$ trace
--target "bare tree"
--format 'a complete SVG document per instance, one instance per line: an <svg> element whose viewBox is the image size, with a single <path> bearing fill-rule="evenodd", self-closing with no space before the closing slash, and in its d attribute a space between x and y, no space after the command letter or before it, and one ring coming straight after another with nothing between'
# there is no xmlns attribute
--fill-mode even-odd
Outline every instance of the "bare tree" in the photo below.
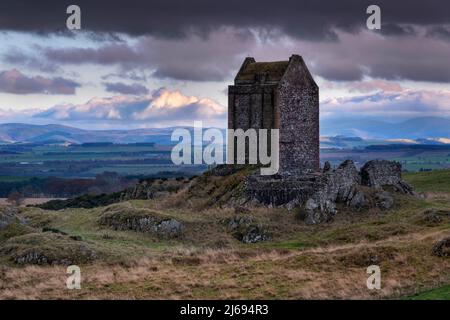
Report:
<svg viewBox="0 0 450 320"><path fill-rule="evenodd" d="M13 205L18 206L19 206L23 203L24 199L23 195L20 192L14 191L10 193L7 199L7 203L8 202Z"/></svg>

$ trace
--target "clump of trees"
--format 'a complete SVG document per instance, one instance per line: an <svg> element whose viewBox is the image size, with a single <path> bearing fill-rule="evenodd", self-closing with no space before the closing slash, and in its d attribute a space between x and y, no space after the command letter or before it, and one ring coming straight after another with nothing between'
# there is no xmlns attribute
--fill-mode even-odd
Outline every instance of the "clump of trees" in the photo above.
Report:
<svg viewBox="0 0 450 320"><path fill-rule="evenodd" d="M0 197L7 198L11 193L16 192L20 193L24 197L55 197L62 198L73 197L85 194L96 195L107 193L113 193L127 188L135 184L137 180L121 176L115 172L106 172L96 175L95 179L71 179L51 177L45 178L32 178L28 180L0 182Z"/></svg>

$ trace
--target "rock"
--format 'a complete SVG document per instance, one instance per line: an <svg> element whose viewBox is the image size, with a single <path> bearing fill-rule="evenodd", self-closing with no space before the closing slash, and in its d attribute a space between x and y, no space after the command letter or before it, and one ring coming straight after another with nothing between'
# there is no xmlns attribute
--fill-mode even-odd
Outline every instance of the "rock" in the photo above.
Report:
<svg viewBox="0 0 450 320"><path fill-rule="evenodd" d="M100 218L99 222L100 224L109 226L116 230L130 230L140 232L151 233L165 239L177 238L182 236L184 228L184 225L176 219L164 217L155 212L151 212L144 210L134 210L136 209L117 207L119 208L107 208Z"/></svg>
<svg viewBox="0 0 450 320"><path fill-rule="evenodd" d="M31 264L43 265L47 264L52 265L66 265L86 263L96 259L97 255L89 246L88 244L81 241L76 241L67 236L53 233L31 233L29 234L13 237L4 242L0 250L0 254L5 255L16 264L24 265Z"/></svg>
<svg viewBox="0 0 450 320"><path fill-rule="evenodd" d="M168 219L170 220L165 220L161 221L157 226L156 224L156 233L160 236L167 239L176 238L180 237L182 235L183 229L183 225L178 221L174 219Z"/></svg>
<svg viewBox="0 0 450 320"><path fill-rule="evenodd" d="M438 242L434 245L432 250L433 254L434 255L440 257L449 257L450 255L450 237L448 237Z"/></svg>
<svg viewBox="0 0 450 320"><path fill-rule="evenodd" d="M305 220L305 224L316 224L330 221L337 212L334 202L326 199L326 197L317 196L314 198L310 198L306 203L304 208L304 212L300 213L300 218Z"/></svg>
<svg viewBox="0 0 450 320"><path fill-rule="evenodd" d="M377 193L375 197L376 201L376 205L380 208L384 210L388 210L391 209L394 204L394 199L391 194L385 191L380 191L382 192Z"/></svg>
<svg viewBox="0 0 450 320"><path fill-rule="evenodd" d="M429 209L424 212L424 221L429 225L439 225L443 220L442 216L439 214L437 210L433 209Z"/></svg>
<svg viewBox="0 0 450 320"><path fill-rule="evenodd" d="M352 160L346 160L335 170L323 174L320 178L317 184L317 190L305 203L304 211L300 216L304 218L306 224L312 224L320 223L330 221L337 212L335 204L337 202L352 203L353 197L357 196L354 202L355 205L363 201L363 197L359 194L358 189L360 177L357 169Z"/></svg>
<svg viewBox="0 0 450 320"><path fill-rule="evenodd" d="M352 160L346 160L335 170L326 174L324 174L323 179L322 186L319 190L320 193L326 193L328 200L333 201L338 201L345 202L350 200L352 195L355 193L355 189L359 186L360 182L360 178L359 173L357 169Z"/></svg>
<svg viewBox="0 0 450 320"><path fill-rule="evenodd" d="M366 186L378 188L385 186L392 186L397 191L407 194L414 194L413 188L408 184L401 179L401 172L402 168L400 163L394 161L382 160L373 160L367 162L361 169L361 183Z"/></svg>
<svg viewBox="0 0 450 320"><path fill-rule="evenodd" d="M227 227L228 231L232 233L233 237L240 241L244 243L254 243L269 240L270 238L265 229L261 224L256 223L254 216L235 216L229 220Z"/></svg>
<svg viewBox="0 0 450 320"><path fill-rule="evenodd" d="M356 189L355 189L353 194L351 195L347 201L347 206L348 206L354 209L359 210L366 206L367 206L367 199L363 192L358 188Z"/></svg>
<svg viewBox="0 0 450 320"><path fill-rule="evenodd" d="M367 186L374 187L381 187L384 185L394 185L398 183L401 179L401 166L398 162L383 160L373 160L367 162L361 169L362 184Z"/></svg>
<svg viewBox="0 0 450 320"><path fill-rule="evenodd" d="M300 203L298 199L294 199L292 200L285 205L285 207L288 211L292 211L293 210L300 205Z"/></svg>
<svg viewBox="0 0 450 320"><path fill-rule="evenodd" d="M392 191L397 191L410 195L416 195L411 186L401 179L401 165L397 162L382 160L375 160L367 162L359 172L352 160L346 160L334 170L328 162L325 163L322 172L312 173L268 176L251 175L246 179L243 187L246 201L256 199L259 203L268 207L276 207L283 206L289 210L298 209L300 218L304 219L306 223L312 224L326 222L332 220L337 211L336 204L341 203L355 210L360 210L375 204L384 210L390 209L394 203L393 196L383 190L383 186L391 187ZM377 189L378 193L374 197L374 193L369 188Z"/></svg>
<svg viewBox="0 0 450 320"><path fill-rule="evenodd" d="M171 193L178 191L182 187L183 183L179 181L175 181L147 180L143 180L134 186L125 190L125 191L121 193L120 198L121 201L136 199L146 200L150 199L166 197Z"/></svg>
<svg viewBox="0 0 450 320"><path fill-rule="evenodd" d="M332 167L331 169L331 165L329 161L327 161L324 163L323 172L325 173L331 171Z"/></svg>

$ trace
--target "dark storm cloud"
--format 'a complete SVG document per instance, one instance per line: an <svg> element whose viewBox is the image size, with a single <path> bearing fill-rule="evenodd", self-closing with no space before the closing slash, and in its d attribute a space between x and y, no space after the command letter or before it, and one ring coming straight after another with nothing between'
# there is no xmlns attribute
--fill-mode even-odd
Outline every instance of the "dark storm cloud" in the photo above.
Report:
<svg viewBox="0 0 450 320"><path fill-rule="evenodd" d="M432 37L427 34L406 34L387 37L380 37L377 33L367 30L356 33L337 32L338 41L314 41L290 38L287 43L283 37L273 37L267 41L231 28L223 28L212 33L206 38L194 35L181 39L162 39L149 36L141 37L133 43L120 43L104 44L94 48L69 47L65 48L40 48L38 54L41 58L40 63L44 64L53 63L59 66L70 65L95 64L118 67L120 71L114 74L119 78L127 78L136 82L143 81L135 78L137 72L144 72L158 78L194 81L222 81L231 77L238 68L247 54L254 56L257 61L285 60L293 53L298 53L304 56L310 69L314 74L333 81L358 81L366 76L390 80L406 80L437 82L450 82L450 65L447 60L450 55L450 42L437 37Z"/></svg>
<svg viewBox="0 0 450 320"><path fill-rule="evenodd" d="M450 26L435 26L428 29L428 35L439 38L445 40L450 41Z"/></svg>
<svg viewBox="0 0 450 320"><path fill-rule="evenodd" d="M75 89L81 85L71 80L70 80L59 77L53 78L47 78L40 76L27 76L15 69L12 70L0 72L0 92L16 94L34 94L38 93L51 94L62 94L66 95L75 94Z"/></svg>
<svg viewBox="0 0 450 320"><path fill-rule="evenodd" d="M84 48L76 47L59 48L42 46L36 49L37 54L27 57L24 53L12 52L4 56L4 61L14 65L48 71L56 70L63 65L93 64L118 67L117 73L125 76L129 72L142 71L149 76L187 81L221 81L231 78L245 56L250 55L261 61L285 60L294 52L304 56L313 73L328 80L345 81L361 80L366 76L392 80L406 79L419 81L450 82L450 65L447 58L450 54L449 38L450 32L450 0L375 1L381 7L382 31L368 31L366 27L366 7L374 2L363 0L322 1L283 0L277 1L246 0L214 1L209 0L119 1L89 1L81 0L76 3L82 8L82 28L96 45ZM78 33L65 30L66 8L70 1L40 1L38 5L21 0L0 5L0 30L19 30L37 32L55 32L59 35L70 34L73 38ZM291 46L282 41L287 36ZM132 35L128 37L116 32ZM24 10L29 3L30 10ZM137 82L142 80L128 78Z"/></svg>
<svg viewBox="0 0 450 320"><path fill-rule="evenodd" d="M104 83L106 91L111 92L123 94L138 95L144 95L148 93L150 91L144 86L139 84L133 83L135 84L126 84L118 82L116 83Z"/></svg>
<svg viewBox="0 0 450 320"><path fill-rule="evenodd" d="M61 63L76 64L89 63L107 65L118 63L126 63L135 66L140 64L145 59L142 55L126 44L109 44L98 48L66 48L60 49L47 48L43 50L44 55L49 61L53 61Z"/></svg>
<svg viewBox="0 0 450 320"><path fill-rule="evenodd" d="M18 65L29 68L29 69L38 70L46 72L52 72L59 71L60 68L56 65L48 60L25 54L18 49L14 49L9 52L3 55L3 61L12 64Z"/></svg>
<svg viewBox="0 0 450 320"><path fill-rule="evenodd" d="M204 35L221 26L280 28L284 33L302 38L313 39L335 38L334 27L351 32L365 27L366 17L366 8L374 2L367 0L318 1L298 0L263 1L259 0L232 0L222 1L200 0L156 0L152 1L130 0L113 1L99 0L79 0L75 2L82 8L82 26L85 30L105 32L121 32L134 35L149 34L164 37L180 37L191 31ZM74 2L70 0L53 1L47 0L36 1L14 0L0 3L0 29L39 32L53 32L65 30L66 7ZM398 26L405 24L426 25L438 25L450 22L450 2L446 0L421 0L399 1L379 0L375 3L382 8L382 22L387 25L386 32L395 34L406 32L403 28Z"/></svg>
<svg viewBox="0 0 450 320"><path fill-rule="evenodd" d="M237 68L241 62L244 52L250 52L256 44L256 36L245 30L239 30L228 28L223 28L214 32L206 38L195 34L183 39L165 39L150 37L141 37L134 44L122 43L110 43L91 48L69 47L63 48L41 47L37 48L38 54L42 60L59 66L68 65L95 64L109 66L119 66L121 72L104 76L103 80L113 76L125 77L135 81L142 81L147 73L157 78L167 78L181 80L204 81L220 81L230 75L231 70ZM31 64L25 58L22 63Z"/></svg>

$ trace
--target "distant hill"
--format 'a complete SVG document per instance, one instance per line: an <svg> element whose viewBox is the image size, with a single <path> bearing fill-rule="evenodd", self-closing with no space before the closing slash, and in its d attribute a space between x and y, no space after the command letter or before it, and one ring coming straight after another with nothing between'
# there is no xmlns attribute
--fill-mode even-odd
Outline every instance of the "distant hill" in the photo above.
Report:
<svg viewBox="0 0 450 320"><path fill-rule="evenodd" d="M364 138L391 139L412 139L437 138L450 138L450 119L435 117L423 117L412 119L398 123L390 123L376 120L352 119L324 119L321 123L321 134L325 136L334 136L338 135L349 136L355 136Z"/></svg>
<svg viewBox="0 0 450 320"><path fill-rule="evenodd" d="M156 128L128 130L85 130L67 126L50 124L51 125L37 125L17 123L8 123L6 124L0 124L0 143L15 143L19 142L24 143L43 143L50 142L55 143L60 142L80 143L99 142L126 143L149 143L170 144L170 139L171 133L174 128Z"/></svg>
<svg viewBox="0 0 450 320"><path fill-rule="evenodd" d="M450 144L450 119L430 117L417 118L394 124L375 120L352 120L348 119L332 120L325 119L321 121L321 147L351 148L367 146L373 144L388 144L392 143L413 144ZM150 128L127 130L86 130L57 124L39 125L16 123L0 124L0 143L62 143L66 142L79 144L97 142L126 143L154 143L166 145L174 143L170 140L171 134L175 127L163 128ZM192 130L191 126L185 128Z"/></svg>

